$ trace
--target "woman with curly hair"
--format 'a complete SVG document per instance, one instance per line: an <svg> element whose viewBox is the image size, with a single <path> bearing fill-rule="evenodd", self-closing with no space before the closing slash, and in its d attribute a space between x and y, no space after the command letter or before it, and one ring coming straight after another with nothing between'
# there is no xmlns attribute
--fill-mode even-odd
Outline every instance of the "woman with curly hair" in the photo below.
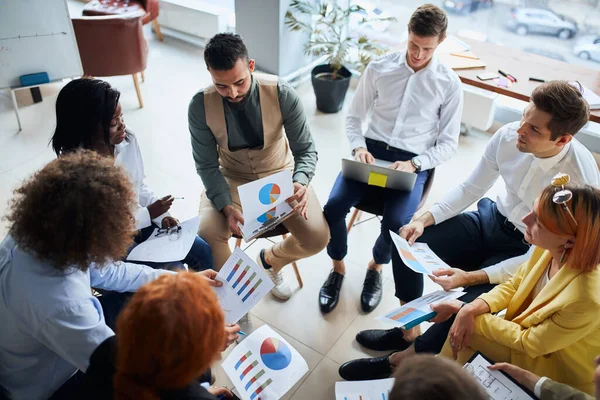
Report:
<svg viewBox="0 0 600 400"><path fill-rule="evenodd" d="M215 399L216 395L232 396L227 389L211 386L207 390L198 384L198 379L218 357L224 342L224 318L215 293L200 275L183 272L172 275L163 276L140 288L123 309L117 320L116 336L106 340L93 354L85 377L88 399L117 400L154 400L165 399L174 400L183 399L190 400Z"/></svg>
<svg viewBox="0 0 600 400"><path fill-rule="evenodd" d="M125 292L131 292L162 275L175 273L118 261L126 254L136 231L134 213L136 196L125 173L109 159L89 151L78 151L51 162L23 183L15 192L9 206L9 233L0 245L0 384L13 400L81 398L82 377L88 366L91 354L105 340L114 335L112 324L125 300ZM112 296L93 297L91 286L111 292ZM217 274L213 271L203 271L204 278L212 280Z"/></svg>
<svg viewBox="0 0 600 400"><path fill-rule="evenodd" d="M51 141L55 153L60 156L81 148L91 150L114 159L115 164L124 168L133 185L137 203L135 212L136 226L140 233L134 238L138 244L149 238L156 226L163 228L176 227L179 221L167 213L175 199L170 195L160 198L144 183L145 175L142 156L136 136L128 130L123 120L122 109L119 99L121 94L106 81L82 78L73 80L63 87L58 96L56 103L56 128ZM211 248L204 240L197 236L188 254L182 261L192 270L199 271L213 268L213 260ZM143 262L143 264L158 268L173 267L173 264ZM175 266L182 264L177 262Z"/></svg>

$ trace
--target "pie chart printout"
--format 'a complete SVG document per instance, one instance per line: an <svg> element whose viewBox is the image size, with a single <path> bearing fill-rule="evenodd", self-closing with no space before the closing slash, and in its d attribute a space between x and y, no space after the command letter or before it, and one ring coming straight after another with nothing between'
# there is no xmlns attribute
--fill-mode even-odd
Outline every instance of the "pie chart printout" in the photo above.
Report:
<svg viewBox="0 0 600 400"><path fill-rule="evenodd" d="M268 205L273 203L277 201L281 193L281 189L278 185L273 183L269 183L262 187L259 192L259 201L263 204Z"/></svg>
<svg viewBox="0 0 600 400"><path fill-rule="evenodd" d="M274 208L259 216L257 219L260 223L264 223L273 218L276 216L276 209L278 208Z"/></svg>
<svg viewBox="0 0 600 400"><path fill-rule="evenodd" d="M271 337L264 340L261 346L260 351L261 359L267 368L274 370L281 370L286 368L291 364L292 355L288 346L276 338Z"/></svg>

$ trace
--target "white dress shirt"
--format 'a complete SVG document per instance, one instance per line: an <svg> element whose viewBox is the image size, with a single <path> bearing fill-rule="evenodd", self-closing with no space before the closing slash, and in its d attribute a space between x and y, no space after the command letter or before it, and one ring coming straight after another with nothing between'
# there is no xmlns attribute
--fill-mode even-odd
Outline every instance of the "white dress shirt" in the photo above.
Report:
<svg viewBox="0 0 600 400"><path fill-rule="evenodd" d="M126 140L115 146L114 154L115 160L115 165L120 166L125 170L131 181L138 200L138 206L135 212L136 226L137 230L150 226L153 221L156 225L161 226L162 219L170 215L168 212L163 214L152 220L147 207L159 199L144 181L145 175L142 155L136 137L128 131Z"/></svg>
<svg viewBox="0 0 600 400"><path fill-rule="evenodd" d="M369 63L358 84L351 107L346 118L346 129L351 148L366 147L365 137L383 142L393 147L417 154L423 170L431 169L449 159L456 153L460 131L460 122L462 113L463 93L460 80L455 72L445 65L439 62L435 55L426 67L416 72L406 63L406 51L385 55ZM362 123L368 118L370 112L367 131L363 134Z"/></svg>
<svg viewBox="0 0 600 400"><path fill-rule="evenodd" d="M505 184L504 189L496 199L498 211L524 234L526 228L521 219L532 210L535 200L550 183L553 177L560 172L570 174L571 182L591 185L596 187L600 186L600 173L594 157L587 148L575 139L568 144L555 156L546 158L538 158L531 154L519 151L516 146L518 138L517 130L521 122L514 122L501 127L490 140L479 163L467 180L447 192L441 200L433 205L430 211L437 225L438 224L457 215L483 196L494 184L500 176ZM500 283L508 280L528 257L529 252L526 255L515 257L484 269L489 277L491 283Z"/></svg>
<svg viewBox="0 0 600 400"><path fill-rule="evenodd" d="M0 385L6 389L13 400L46 400L78 370L86 372L90 357L96 347L115 333L106 325L101 304L92 294L91 287L121 292L135 291L141 286L164 274L174 273L170 271L153 269L146 266L124 262L111 263L101 267L92 264L86 272L76 269L60 271L21 248L9 234L0 244L0 319L2 326L0 330Z"/></svg>

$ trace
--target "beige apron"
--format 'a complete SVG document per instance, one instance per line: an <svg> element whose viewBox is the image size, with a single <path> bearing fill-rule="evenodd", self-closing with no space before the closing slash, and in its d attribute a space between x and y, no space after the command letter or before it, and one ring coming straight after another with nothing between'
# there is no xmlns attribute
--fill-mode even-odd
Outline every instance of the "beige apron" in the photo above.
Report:
<svg viewBox="0 0 600 400"><path fill-rule="evenodd" d="M220 169L229 183L230 179L244 181L251 181L268 176L286 169L293 170L294 164L287 138L284 131L283 124L278 98L277 76L254 74L259 92L264 138L264 147L260 149L244 149L231 152L228 147L228 137L222 97L213 86L205 90L204 97L206 121L216 140L218 147Z"/></svg>

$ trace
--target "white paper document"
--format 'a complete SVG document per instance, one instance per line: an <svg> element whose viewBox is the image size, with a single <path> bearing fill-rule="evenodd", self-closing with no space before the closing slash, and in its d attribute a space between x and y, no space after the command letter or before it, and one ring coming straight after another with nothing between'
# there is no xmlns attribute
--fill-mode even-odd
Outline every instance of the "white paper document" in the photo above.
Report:
<svg viewBox="0 0 600 400"><path fill-rule="evenodd" d="M200 217L196 216L179 224L181 228L180 232L157 236L158 230L157 227L148 239L135 247L127 257L127 261L168 262L181 261L187 256L192 246L198 231L200 221Z"/></svg>
<svg viewBox="0 0 600 400"><path fill-rule="evenodd" d="M335 389L335 400L388 400L389 396L394 384L394 378L388 378L386 379L359 381L348 382L344 381L336 382Z"/></svg>
<svg viewBox="0 0 600 400"><path fill-rule="evenodd" d="M570 81L569 84L579 90L589 105L592 110L600 109L600 95L597 94L589 88L583 85L576 81Z"/></svg>
<svg viewBox="0 0 600 400"><path fill-rule="evenodd" d="M274 286L272 281L263 268L258 265L238 247L237 247L218 273L216 280L223 283L223 286L214 288L220 304L225 316L225 322L229 324L235 323L254 307Z"/></svg>
<svg viewBox="0 0 600 400"><path fill-rule="evenodd" d="M492 364L478 352L472 359L462 367L472 375L484 388L491 400L531 400L535 398L529 394L519 385L502 372L487 369Z"/></svg>
<svg viewBox="0 0 600 400"><path fill-rule="evenodd" d="M240 225L244 239L248 241L268 230L272 229L280 223L294 211L285 201L294 194L294 189L292 179L292 172L287 169L267 177L239 186L238 191L243 211L244 225Z"/></svg>
<svg viewBox="0 0 600 400"><path fill-rule="evenodd" d="M434 270L441 268L452 268L447 264L432 251L426 243L419 243L417 242L410 246L407 241L391 230L390 234L393 241L403 262L411 269L416 272L426 275L431 275Z"/></svg>
<svg viewBox="0 0 600 400"><path fill-rule="evenodd" d="M434 317L436 313L432 311L431 306L439 303L445 301L453 300L458 298L465 294L465 292L459 291L446 291L440 290L428 294L403 305L376 319L393 324L404 329L409 329L417 325Z"/></svg>
<svg viewBox="0 0 600 400"><path fill-rule="evenodd" d="M295 385L308 371L308 365L299 353L287 342L267 325L263 325L236 346L222 363L222 367L234 385L243 400L274 400L279 399Z"/></svg>

